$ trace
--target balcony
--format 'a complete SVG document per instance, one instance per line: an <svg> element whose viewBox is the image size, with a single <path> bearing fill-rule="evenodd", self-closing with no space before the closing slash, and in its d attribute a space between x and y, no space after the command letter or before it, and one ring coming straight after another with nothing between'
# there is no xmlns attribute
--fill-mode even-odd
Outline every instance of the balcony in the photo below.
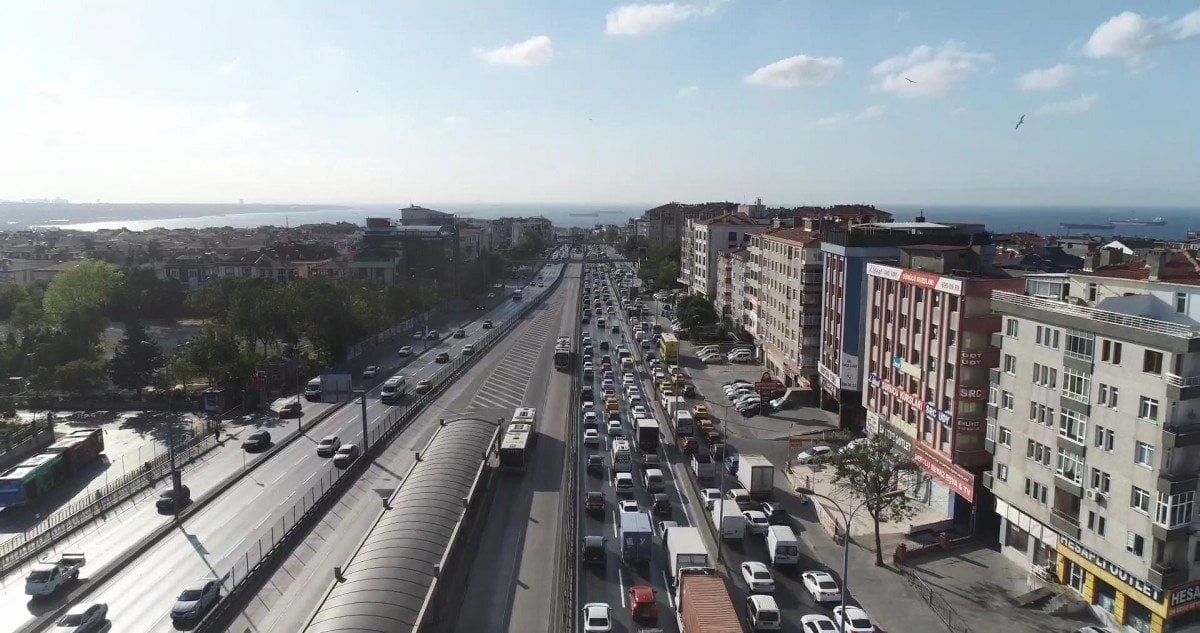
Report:
<svg viewBox="0 0 1200 633"><path fill-rule="evenodd" d="M981 478L981 482L984 488L992 491L994 482L993 479L993 473L989 471L982 473Z"/></svg>
<svg viewBox="0 0 1200 633"><path fill-rule="evenodd" d="M992 294L992 306L998 312L1026 317L1040 322L1063 327L1071 327L1092 331L1102 336L1113 337L1148 346L1166 349L1173 352L1187 352L1200 350L1200 329L1187 324L1161 320L1139 315L1100 309L1046 298L1030 296L1014 292L995 290ZM1080 324L1081 319L1091 323Z"/></svg>
<svg viewBox="0 0 1200 633"><path fill-rule="evenodd" d="M1200 375L1182 376L1170 373L1163 373L1163 380L1168 384L1167 393L1168 398L1174 400L1188 400L1200 397Z"/></svg>
<svg viewBox="0 0 1200 633"><path fill-rule="evenodd" d="M1177 567L1170 563L1155 563L1150 566L1147 580L1151 583L1160 587L1167 588L1174 587L1187 581L1189 576L1187 567Z"/></svg>
<svg viewBox="0 0 1200 633"><path fill-rule="evenodd" d="M1053 509L1051 515L1051 526L1074 539L1079 540L1081 531L1080 525L1077 518L1069 515L1057 509Z"/></svg>
<svg viewBox="0 0 1200 633"><path fill-rule="evenodd" d="M978 467L986 466L990 464L992 459L992 453L982 448L976 449L958 449L954 451L953 459L953 463L969 470Z"/></svg>
<svg viewBox="0 0 1200 633"><path fill-rule="evenodd" d="M1004 336L1002 332L993 332L990 336L990 345L997 348L1001 348L1003 339Z"/></svg>
<svg viewBox="0 0 1200 633"><path fill-rule="evenodd" d="M1163 439L1162 443L1165 449L1179 448L1200 445L1200 421L1188 424L1168 424L1163 430Z"/></svg>

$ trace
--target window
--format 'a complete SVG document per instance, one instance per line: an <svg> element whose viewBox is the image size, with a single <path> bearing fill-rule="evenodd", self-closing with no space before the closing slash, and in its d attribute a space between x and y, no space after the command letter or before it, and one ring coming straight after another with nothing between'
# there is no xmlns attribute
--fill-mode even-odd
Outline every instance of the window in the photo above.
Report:
<svg viewBox="0 0 1200 633"><path fill-rule="evenodd" d="M1031 403L1031 420L1036 422L1045 426L1054 427L1055 423L1055 412L1053 408L1039 403Z"/></svg>
<svg viewBox="0 0 1200 633"><path fill-rule="evenodd" d="M1092 333L1073 330L1067 330L1064 351L1066 355L1085 360L1092 360L1094 353L1094 336Z"/></svg>
<svg viewBox="0 0 1200 633"><path fill-rule="evenodd" d="M1085 443L1086 434L1087 418L1084 414L1071 410L1064 409L1060 411L1059 430L1059 435L1081 444Z"/></svg>
<svg viewBox="0 0 1200 633"><path fill-rule="evenodd" d="M1003 481L1007 481L1008 477L1008 468L1006 464L997 464L996 475L996 479Z"/></svg>
<svg viewBox="0 0 1200 633"><path fill-rule="evenodd" d="M1143 372L1159 375L1162 373L1163 359L1163 353L1150 350L1144 350Z"/></svg>
<svg viewBox="0 0 1200 633"><path fill-rule="evenodd" d="M1147 467L1153 467L1155 451L1155 447L1140 441L1135 442L1135 454L1134 459L1136 464Z"/></svg>
<svg viewBox="0 0 1200 633"><path fill-rule="evenodd" d="M1087 286L1087 296L1089 302L1095 302L1097 299L1098 290L1097 283L1093 282L1089 282Z"/></svg>
<svg viewBox="0 0 1200 633"><path fill-rule="evenodd" d="M1195 491L1189 491L1169 496L1159 491L1155 518L1155 522L1166 527L1171 528L1189 523L1193 517Z"/></svg>
<svg viewBox="0 0 1200 633"><path fill-rule="evenodd" d="M1036 462L1048 467L1051 465L1052 457L1054 452L1052 447L1047 446L1033 440L1028 440L1027 449L1027 458L1031 459Z"/></svg>
<svg viewBox="0 0 1200 633"><path fill-rule="evenodd" d="M1047 493L1048 487L1026 477L1024 491L1027 496L1044 505L1047 503Z"/></svg>
<svg viewBox="0 0 1200 633"><path fill-rule="evenodd" d="M1147 514L1149 513L1150 494L1147 491L1135 486L1131 487L1131 508Z"/></svg>
<svg viewBox="0 0 1200 633"><path fill-rule="evenodd" d="M1008 318L1006 322L1006 336L1014 338L1018 338L1018 333L1019 323L1017 319Z"/></svg>
<svg viewBox="0 0 1200 633"><path fill-rule="evenodd" d="M1140 398L1138 418L1145 420L1157 422L1158 418L1158 414L1159 404L1158 400L1143 396Z"/></svg>
<svg viewBox="0 0 1200 633"><path fill-rule="evenodd" d="M1057 383L1057 369L1048 366L1035 363L1033 371L1033 383L1053 389Z"/></svg>
<svg viewBox="0 0 1200 633"><path fill-rule="evenodd" d="M729 231L727 238L728 242L735 243L738 241L738 235L736 231Z"/></svg>
<svg viewBox="0 0 1200 633"><path fill-rule="evenodd" d="M1011 430L1005 427L999 427L999 432L998 443L1004 446L1011 446L1011 436L1012 438Z"/></svg>
<svg viewBox="0 0 1200 633"><path fill-rule="evenodd" d="M1058 349L1060 342L1060 331L1056 329L1044 326L1038 325L1036 331L1035 339L1037 344L1049 348Z"/></svg>
<svg viewBox="0 0 1200 633"><path fill-rule="evenodd" d="M1097 468L1091 468L1090 488L1102 494L1108 494L1111 486L1111 478L1108 473Z"/></svg>
<svg viewBox="0 0 1200 633"><path fill-rule="evenodd" d="M1101 358L1102 362L1118 365L1121 363L1122 347L1122 343L1105 339L1102 342Z"/></svg>
<svg viewBox="0 0 1200 633"><path fill-rule="evenodd" d="M1090 381L1090 377L1086 374L1074 370L1070 368L1064 368L1064 380L1062 394L1067 397L1085 404L1089 404Z"/></svg>
<svg viewBox="0 0 1200 633"><path fill-rule="evenodd" d="M1005 353L1003 362L1004 371L1012 376L1016 374L1016 357Z"/></svg>
<svg viewBox="0 0 1200 633"><path fill-rule="evenodd" d="M1126 551L1134 554L1140 557L1144 555L1144 538L1141 536L1131 531L1127 533Z"/></svg>
<svg viewBox="0 0 1200 633"><path fill-rule="evenodd" d="M1097 404L1101 406L1110 406L1115 408L1115 404L1117 391L1117 387L1111 387L1103 383L1098 383L1098 399ZM1113 404L1109 404L1110 399L1112 400Z"/></svg>
<svg viewBox="0 0 1200 633"><path fill-rule="evenodd" d="M1175 298L1175 308L1178 313L1185 313L1187 310L1187 301L1188 297L1186 293L1176 293Z"/></svg>
<svg viewBox="0 0 1200 633"><path fill-rule="evenodd" d="M1002 391L1001 396L1001 406L1008 411L1013 411L1015 406L1015 399L1012 393L1007 391Z"/></svg>
<svg viewBox="0 0 1200 633"><path fill-rule="evenodd" d="M1114 432L1110 429L1099 426L1095 426L1095 437L1094 446L1109 452L1113 451L1114 441Z"/></svg>
<svg viewBox="0 0 1200 633"><path fill-rule="evenodd" d="M1083 476L1083 466L1082 459L1071 452L1059 449L1057 456L1057 461L1056 474L1076 484L1082 484Z"/></svg>
<svg viewBox="0 0 1200 633"><path fill-rule="evenodd" d="M999 387L997 383L991 383L989 387L989 394L988 403L989 405L998 406L1000 398L1000 391Z"/></svg>
<svg viewBox="0 0 1200 633"><path fill-rule="evenodd" d="M1103 536L1106 528L1106 520L1104 516L1089 510L1086 524L1088 529L1097 533L1098 535Z"/></svg>

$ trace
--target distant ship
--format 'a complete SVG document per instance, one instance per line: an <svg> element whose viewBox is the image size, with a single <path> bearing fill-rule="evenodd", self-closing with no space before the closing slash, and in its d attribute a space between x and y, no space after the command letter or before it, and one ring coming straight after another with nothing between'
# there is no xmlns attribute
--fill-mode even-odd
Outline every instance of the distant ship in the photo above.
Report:
<svg viewBox="0 0 1200 633"><path fill-rule="evenodd" d="M1163 226L1167 223L1163 217L1159 216L1151 220L1135 218L1121 219L1114 219L1110 218L1110 222L1116 226Z"/></svg>
<svg viewBox="0 0 1200 633"><path fill-rule="evenodd" d="M1061 228L1070 229L1085 229L1110 230L1114 228L1113 223L1064 223L1059 224Z"/></svg>

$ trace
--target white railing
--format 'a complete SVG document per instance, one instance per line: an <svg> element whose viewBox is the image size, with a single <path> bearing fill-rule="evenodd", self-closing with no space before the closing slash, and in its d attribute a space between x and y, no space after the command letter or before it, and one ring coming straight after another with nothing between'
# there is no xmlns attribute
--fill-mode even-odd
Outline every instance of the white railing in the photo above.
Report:
<svg viewBox="0 0 1200 633"><path fill-rule="evenodd" d="M1055 300L1030 296L1008 291L993 290L992 300L1073 316L1080 317L1121 326L1144 330L1156 333L1183 338L1191 338L1200 337L1200 329L1176 323L1082 306L1073 305Z"/></svg>
<svg viewBox="0 0 1200 633"><path fill-rule="evenodd" d="M1170 373L1164 373L1163 378L1167 383L1178 387L1187 387L1200 386L1200 375L1189 376L1185 377Z"/></svg>

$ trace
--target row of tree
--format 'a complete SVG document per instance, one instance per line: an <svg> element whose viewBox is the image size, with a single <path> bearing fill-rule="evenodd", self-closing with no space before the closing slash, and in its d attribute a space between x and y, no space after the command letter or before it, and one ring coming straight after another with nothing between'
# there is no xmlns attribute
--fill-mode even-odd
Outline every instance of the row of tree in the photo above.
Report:
<svg viewBox="0 0 1200 633"><path fill-rule="evenodd" d="M681 252L680 243L676 241L662 246L653 246L646 238L639 236L629 236L618 248L627 259L639 262L639 277L650 291L672 288L676 286L680 271L679 261Z"/></svg>

